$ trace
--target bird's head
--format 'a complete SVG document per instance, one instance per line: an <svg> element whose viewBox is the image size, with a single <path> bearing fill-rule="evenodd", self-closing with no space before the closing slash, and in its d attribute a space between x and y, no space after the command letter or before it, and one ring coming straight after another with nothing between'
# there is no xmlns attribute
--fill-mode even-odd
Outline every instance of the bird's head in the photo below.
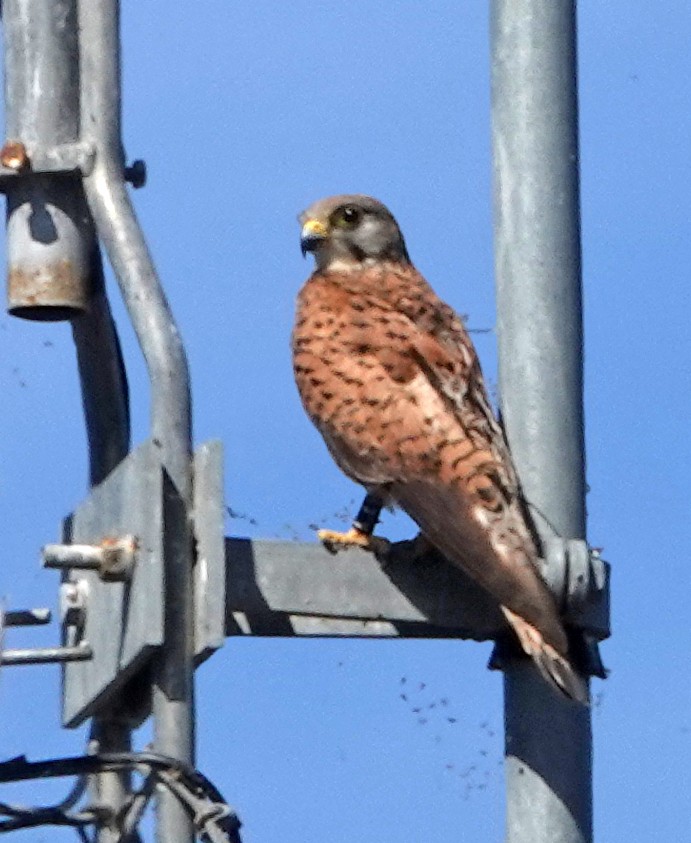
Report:
<svg viewBox="0 0 691 843"><path fill-rule="evenodd" d="M318 270L336 269L343 271L357 269L384 261L410 263L404 240L397 223L390 211L379 200L363 195L340 195L317 201L298 217L302 226L301 237L301 248L304 256L308 252L313 252Z"/></svg>

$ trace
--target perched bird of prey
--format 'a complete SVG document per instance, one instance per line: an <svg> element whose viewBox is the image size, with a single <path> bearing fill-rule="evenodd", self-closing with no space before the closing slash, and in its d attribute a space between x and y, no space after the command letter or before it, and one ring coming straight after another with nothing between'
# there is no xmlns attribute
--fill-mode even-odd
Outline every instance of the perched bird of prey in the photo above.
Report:
<svg viewBox="0 0 691 843"><path fill-rule="evenodd" d="M302 251L313 253L317 266L299 293L292 343L295 378L305 410L322 435L337 465L369 492L364 507L349 533L321 532L320 537L331 546L357 545L374 550L382 540L371 536L382 504L398 505L417 523L424 538L495 597L526 654L532 657L544 678L570 699L587 702L587 683L569 663L567 637L552 596L537 571L539 552L504 435L489 402L476 352L460 318L432 289L411 262L397 221L382 203L365 195L343 195L317 201L300 216Z"/></svg>

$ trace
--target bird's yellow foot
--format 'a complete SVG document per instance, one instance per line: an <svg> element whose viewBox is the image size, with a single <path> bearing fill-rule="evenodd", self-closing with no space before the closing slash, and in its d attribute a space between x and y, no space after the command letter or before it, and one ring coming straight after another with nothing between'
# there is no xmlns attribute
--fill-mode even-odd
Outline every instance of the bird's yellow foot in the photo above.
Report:
<svg viewBox="0 0 691 843"><path fill-rule="evenodd" d="M335 554L340 550L355 547L374 553L378 557L387 556L390 550L391 544L387 539L368 534L352 526L351 529L344 533L330 530L319 530L317 534L319 539L329 552Z"/></svg>

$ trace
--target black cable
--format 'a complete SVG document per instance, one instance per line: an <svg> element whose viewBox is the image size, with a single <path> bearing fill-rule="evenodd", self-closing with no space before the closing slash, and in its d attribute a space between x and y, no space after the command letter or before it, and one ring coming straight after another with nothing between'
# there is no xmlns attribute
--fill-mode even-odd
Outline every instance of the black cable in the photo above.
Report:
<svg viewBox="0 0 691 843"><path fill-rule="evenodd" d="M241 824L237 815L227 804L221 793L212 782L192 766L173 758L151 752L129 752L125 753L106 753L30 762L22 755L0 763L0 783L46 778L73 776L83 777L105 772L145 767L154 772L165 774L175 773L176 780L195 797L209 800L211 808L218 806L218 816L209 819L226 837L229 843L241 843L239 833ZM69 798L62 803L46 808L21 808L0 803L0 810L12 818L0 822L0 833L7 831L43 824L68 825L80 828L95 821L96 817L89 811L70 813L64 808L69 802ZM200 834L202 839L209 840L209 836L202 827ZM165 786L165 775L160 780Z"/></svg>

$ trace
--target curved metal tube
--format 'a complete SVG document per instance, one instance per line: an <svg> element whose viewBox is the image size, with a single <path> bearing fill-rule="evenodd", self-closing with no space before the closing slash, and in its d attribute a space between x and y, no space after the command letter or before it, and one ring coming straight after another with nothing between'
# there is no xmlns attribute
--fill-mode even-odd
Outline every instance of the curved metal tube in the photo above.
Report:
<svg viewBox="0 0 691 843"><path fill-rule="evenodd" d="M91 283L93 291L88 312L71 320L73 336L76 348L86 429L89 446L89 469L91 486L100 483L128 453L130 442L130 423L127 379L119 339L104 288L103 269L99 249L95 245L91 261Z"/></svg>
<svg viewBox="0 0 691 843"><path fill-rule="evenodd" d="M83 179L87 198L99 234L116 275L148 369L151 385L151 421L153 441L159 446L169 482L170 500L178 505L178 513L165 524L166 594L165 638L156 660L153 693L156 751L192 764L194 759L192 546L189 516L192 501L191 408L189 371L184 348L123 181L125 164L121 142L120 115L119 10L118 0L79 0L82 140L92 143L96 152L94 170ZM158 838L167 843L185 843L195 838L185 812L173 797L162 793L159 804Z"/></svg>

